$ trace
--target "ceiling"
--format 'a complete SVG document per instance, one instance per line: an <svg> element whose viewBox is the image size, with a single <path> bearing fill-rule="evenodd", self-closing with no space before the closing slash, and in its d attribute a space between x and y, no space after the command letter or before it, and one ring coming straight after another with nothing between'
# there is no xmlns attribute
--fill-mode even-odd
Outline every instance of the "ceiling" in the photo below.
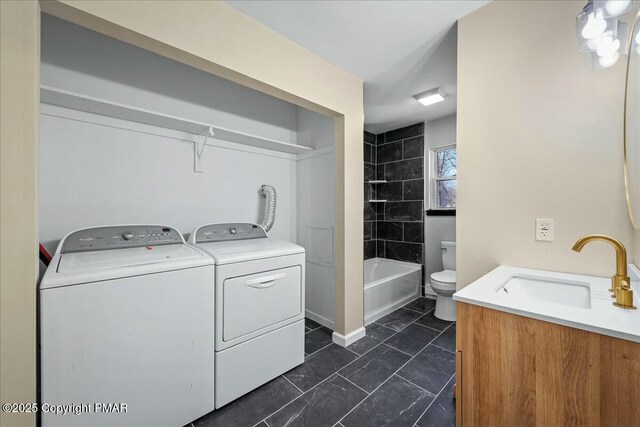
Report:
<svg viewBox="0 0 640 427"><path fill-rule="evenodd" d="M458 19L489 2L485 0L459 1L280 1L227 0L230 5L332 63L349 72L365 82L365 129L375 134L418 122L433 120L456 112L456 52L457 38L456 23ZM442 86L451 95L443 102L427 107L420 105L412 95Z"/></svg>

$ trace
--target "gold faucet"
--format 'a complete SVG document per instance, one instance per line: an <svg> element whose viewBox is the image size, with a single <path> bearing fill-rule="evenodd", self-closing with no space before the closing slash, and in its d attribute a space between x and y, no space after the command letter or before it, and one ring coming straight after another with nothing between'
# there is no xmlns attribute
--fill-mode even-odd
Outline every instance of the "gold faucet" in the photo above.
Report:
<svg viewBox="0 0 640 427"><path fill-rule="evenodd" d="M627 254L626 249L620 241L607 235L592 234L583 237L576 242L572 249L579 253L587 243L594 241L603 241L612 245L616 252L616 273L612 278L612 284L609 290L616 300L613 304L616 306L629 309L633 309L637 308L633 304L633 291L630 286L630 279L627 273Z"/></svg>

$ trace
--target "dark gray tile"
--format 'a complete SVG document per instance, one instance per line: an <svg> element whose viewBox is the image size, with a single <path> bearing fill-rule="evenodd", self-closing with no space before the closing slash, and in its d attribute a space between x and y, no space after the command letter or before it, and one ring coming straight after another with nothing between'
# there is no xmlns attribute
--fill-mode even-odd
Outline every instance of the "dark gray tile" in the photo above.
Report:
<svg viewBox="0 0 640 427"><path fill-rule="evenodd" d="M376 249L377 257L385 258L385 242L382 240L377 240L376 243Z"/></svg>
<svg viewBox="0 0 640 427"><path fill-rule="evenodd" d="M367 396L367 394L340 376L334 374L332 378L315 387L271 416L266 421L270 427L283 427L288 426L311 427L332 426Z"/></svg>
<svg viewBox="0 0 640 427"><path fill-rule="evenodd" d="M332 343L332 331L325 327L321 327L316 329L309 333L305 334L305 352L308 354L312 354L321 349Z"/></svg>
<svg viewBox="0 0 640 427"><path fill-rule="evenodd" d="M392 240L401 241L403 237L403 226L402 222L377 221L377 238L383 240Z"/></svg>
<svg viewBox="0 0 640 427"><path fill-rule="evenodd" d="M305 326L313 330L321 327L322 326L318 323L308 318L305 318Z"/></svg>
<svg viewBox="0 0 640 427"><path fill-rule="evenodd" d="M375 240L364 241L364 258L367 259L375 258L376 256L376 246L377 244Z"/></svg>
<svg viewBox="0 0 640 427"><path fill-rule="evenodd" d="M259 422L272 413L301 395L300 391L295 388L291 383L284 378L280 377L273 380L225 406L210 413L193 422L196 427L227 427L231 426L244 427L250 427Z"/></svg>
<svg viewBox="0 0 640 427"><path fill-rule="evenodd" d="M305 333L312 331L313 330L305 326Z"/></svg>
<svg viewBox="0 0 640 427"><path fill-rule="evenodd" d="M350 350L360 355L365 353L381 343L382 341L371 336L367 332L367 335L347 347Z"/></svg>
<svg viewBox="0 0 640 427"><path fill-rule="evenodd" d="M384 179L391 181L418 179L424 178L423 171L423 158L417 158L415 159L405 160L388 163L385 164L384 173Z"/></svg>
<svg viewBox="0 0 640 427"><path fill-rule="evenodd" d="M364 132L364 142L368 144L375 144L376 142L376 135L372 133L365 131Z"/></svg>
<svg viewBox="0 0 640 427"><path fill-rule="evenodd" d="M393 201L385 203L384 209L385 219L393 221L423 221L423 208L422 210L423 202L421 201Z"/></svg>
<svg viewBox="0 0 640 427"><path fill-rule="evenodd" d="M434 309L435 307L436 300L428 298L421 297L404 306L405 308L426 313Z"/></svg>
<svg viewBox="0 0 640 427"><path fill-rule="evenodd" d="M424 124L425 123L421 122L416 124L393 130L389 131L385 133L385 142L391 142L403 139L405 139L425 134L424 133Z"/></svg>
<svg viewBox="0 0 640 427"><path fill-rule="evenodd" d="M376 323L383 326L391 329L395 331L400 331L405 327L412 323L417 319L423 314L401 308L377 320Z"/></svg>
<svg viewBox="0 0 640 427"><path fill-rule="evenodd" d="M402 158L402 142L396 142L394 143L384 144L377 147L376 155L377 163L386 163L401 160Z"/></svg>
<svg viewBox="0 0 640 427"><path fill-rule="evenodd" d="M264 421L261 422L254 427L269 427L267 423Z"/></svg>
<svg viewBox="0 0 640 427"><path fill-rule="evenodd" d="M385 178L385 169L384 164L377 164L376 169L376 179L379 180L384 180Z"/></svg>
<svg viewBox="0 0 640 427"><path fill-rule="evenodd" d="M377 210L376 203L372 203L366 202L364 204L364 220L369 221L378 219L377 218Z"/></svg>
<svg viewBox="0 0 640 427"><path fill-rule="evenodd" d="M413 263L422 264L423 256L423 244L419 243L413 243L390 241L385 241L385 257L391 259Z"/></svg>
<svg viewBox="0 0 640 427"><path fill-rule="evenodd" d="M379 184L376 185L377 189L376 197L379 199L393 201L399 201L403 200L403 185L402 181L398 181L394 182L391 182Z"/></svg>
<svg viewBox="0 0 640 427"><path fill-rule="evenodd" d="M385 341L385 344L410 355L413 356L419 352L435 338L439 332L416 324L412 324Z"/></svg>
<svg viewBox="0 0 640 427"><path fill-rule="evenodd" d="M423 222L404 222L404 230L403 241L408 242L423 243Z"/></svg>
<svg viewBox="0 0 640 427"><path fill-rule="evenodd" d="M418 157L424 157L424 138L421 134L421 136L414 137L403 141L403 159L406 159Z"/></svg>
<svg viewBox="0 0 640 427"><path fill-rule="evenodd" d="M422 427L455 427L456 425L455 401L453 397L453 387L456 381L454 375L433 403L429 407L417 423L417 426Z"/></svg>
<svg viewBox="0 0 640 427"><path fill-rule="evenodd" d="M327 347L307 357L304 363L288 372L284 376L303 391L307 391L315 386L354 360L357 356L352 352L335 344L332 344Z"/></svg>
<svg viewBox="0 0 640 427"><path fill-rule="evenodd" d="M403 200L424 200L425 195L424 192L424 179L415 179L411 180L403 181Z"/></svg>
<svg viewBox="0 0 640 427"><path fill-rule="evenodd" d="M455 371L455 354L431 345L429 345L417 355L406 365L398 372L400 376L435 394L439 393L442 388L448 381Z"/></svg>
<svg viewBox="0 0 640 427"><path fill-rule="evenodd" d="M385 214L384 205L387 203L376 203L376 220L384 220L384 212Z"/></svg>
<svg viewBox="0 0 640 427"><path fill-rule="evenodd" d="M375 192L373 188L373 184L372 184L365 182L364 185L364 201L367 201L375 198Z"/></svg>
<svg viewBox="0 0 640 427"><path fill-rule="evenodd" d="M410 359L410 356L388 346L382 344L367 353L343 369L338 373L369 393L372 392L385 381Z"/></svg>
<svg viewBox="0 0 640 427"><path fill-rule="evenodd" d="M364 224L364 240L372 240L372 221L365 221Z"/></svg>
<svg viewBox="0 0 640 427"><path fill-rule="evenodd" d="M376 166L365 162L364 167L364 180L367 181L374 180L376 175Z"/></svg>
<svg viewBox="0 0 640 427"><path fill-rule="evenodd" d="M365 143L363 146L364 148L364 162L367 163L374 163L373 156L373 154L374 146L370 144Z"/></svg>
<svg viewBox="0 0 640 427"><path fill-rule="evenodd" d="M366 332L367 336L374 338L378 340L383 341L396 333L396 331L376 323L371 324L366 326Z"/></svg>
<svg viewBox="0 0 640 427"><path fill-rule="evenodd" d="M384 144L385 142L385 134L383 133L376 135L376 143L377 145Z"/></svg>
<svg viewBox="0 0 640 427"><path fill-rule="evenodd" d="M450 325L452 324L452 322L439 319L435 317L435 311L432 311L417 321L416 323L441 331L442 331Z"/></svg>
<svg viewBox="0 0 640 427"><path fill-rule="evenodd" d="M435 345L455 353L456 349L456 327L455 323L449 327L440 335L438 337L433 343Z"/></svg>
<svg viewBox="0 0 640 427"><path fill-rule="evenodd" d="M346 427L366 427L391 426L395 427L406 426L412 426L432 401L435 396L397 376L393 376L377 390L369 396L345 418L341 422Z"/></svg>

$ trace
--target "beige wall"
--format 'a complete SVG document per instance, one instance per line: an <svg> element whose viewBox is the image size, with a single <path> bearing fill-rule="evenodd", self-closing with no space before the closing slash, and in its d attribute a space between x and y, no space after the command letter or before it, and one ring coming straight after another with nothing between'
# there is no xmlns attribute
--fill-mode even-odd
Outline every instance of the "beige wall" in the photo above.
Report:
<svg viewBox="0 0 640 427"><path fill-rule="evenodd" d="M587 233L604 233L620 238L637 259L638 247L632 248L632 231L626 208L622 169L623 61L608 70L592 70L587 56L576 52L574 19L584 5L584 1L496 1L463 18L458 25L458 138L459 183L457 227L459 287L463 287L500 264L600 275L611 275L614 270L614 251L607 245L594 243L578 254L570 249L577 238ZM534 218L553 218L555 222L555 242L549 243L534 241Z"/></svg>
<svg viewBox="0 0 640 427"><path fill-rule="evenodd" d="M0 402L36 402L36 313L37 245L37 224L36 213L37 191L37 165L39 93L39 39L40 18L38 2L1 1L0 9L0 201ZM1 411L0 416L0 426L26 426L35 424L35 417L31 414L14 414Z"/></svg>

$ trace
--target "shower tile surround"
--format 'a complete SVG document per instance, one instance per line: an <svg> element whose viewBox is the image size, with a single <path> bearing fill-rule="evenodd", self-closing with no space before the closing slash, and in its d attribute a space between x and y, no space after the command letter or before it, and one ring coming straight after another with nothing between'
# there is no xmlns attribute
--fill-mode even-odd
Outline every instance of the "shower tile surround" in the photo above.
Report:
<svg viewBox="0 0 640 427"><path fill-rule="evenodd" d="M378 257L423 264L424 204L424 123L419 123L376 135L364 132L365 192L364 215L364 247L365 259ZM382 184L367 184L371 180L387 180ZM388 200L386 203L370 203L370 199Z"/></svg>

